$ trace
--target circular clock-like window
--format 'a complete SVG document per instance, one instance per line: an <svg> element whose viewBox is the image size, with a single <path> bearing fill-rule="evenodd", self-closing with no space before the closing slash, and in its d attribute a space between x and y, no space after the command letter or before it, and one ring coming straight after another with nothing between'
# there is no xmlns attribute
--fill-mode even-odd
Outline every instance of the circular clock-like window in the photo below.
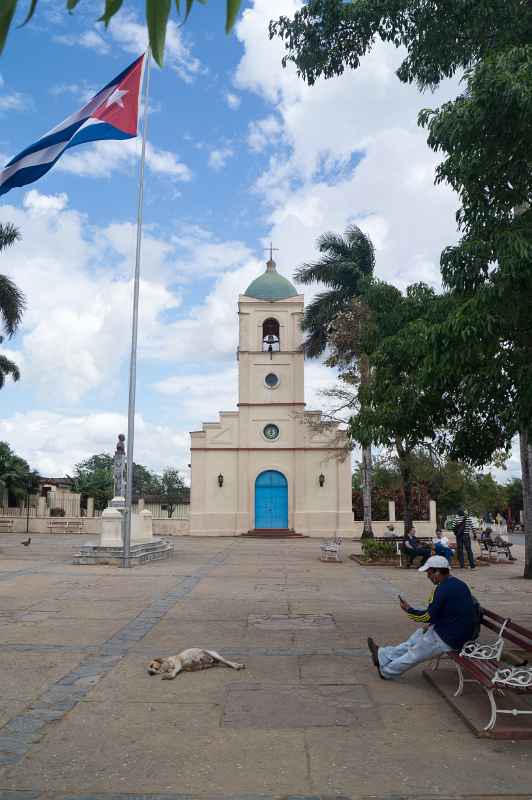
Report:
<svg viewBox="0 0 532 800"><path fill-rule="evenodd" d="M265 426L263 430L263 433L266 439L272 441L276 440L279 436L280 432L278 426L274 424L270 423Z"/></svg>
<svg viewBox="0 0 532 800"><path fill-rule="evenodd" d="M279 384L279 377L274 373L268 373L265 378L265 383L268 388L272 389L276 388Z"/></svg>

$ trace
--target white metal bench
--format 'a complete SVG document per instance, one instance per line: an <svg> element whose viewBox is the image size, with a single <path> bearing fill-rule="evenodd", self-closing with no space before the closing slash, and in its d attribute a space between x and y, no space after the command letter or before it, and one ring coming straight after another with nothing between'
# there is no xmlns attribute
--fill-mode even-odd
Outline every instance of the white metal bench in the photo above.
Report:
<svg viewBox="0 0 532 800"><path fill-rule="evenodd" d="M52 533L55 530L66 533L70 532L77 533L81 533L84 525L84 520L66 520L62 518L57 518L49 520L48 527Z"/></svg>
<svg viewBox="0 0 532 800"><path fill-rule="evenodd" d="M0 519L0 530L3 530L12 531L14 526L14 521L11 517L6 519Z"/></svg>
<svg viewBox="0 0 532 800"><path fill-rule="evenodd" d="M335 537L334 539L323 542L320 546L320 561L334 561L339 562L341 561L340 554L340 546L343 540L343 537Z"/></svg>

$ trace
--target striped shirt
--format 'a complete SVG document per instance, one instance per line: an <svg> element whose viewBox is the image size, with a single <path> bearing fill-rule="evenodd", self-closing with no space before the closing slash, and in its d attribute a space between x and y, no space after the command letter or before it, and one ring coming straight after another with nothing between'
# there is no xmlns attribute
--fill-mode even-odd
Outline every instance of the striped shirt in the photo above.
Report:
<svg viewBox="0 0 532 800"><path fill-rule="evenodd" d="M465 520L465 528L464 533L471 536L473 532L473 522L471 518L467 515L456 515L454 521L452 525L452 530L456 535L456 529L459 524Z"/></svg>

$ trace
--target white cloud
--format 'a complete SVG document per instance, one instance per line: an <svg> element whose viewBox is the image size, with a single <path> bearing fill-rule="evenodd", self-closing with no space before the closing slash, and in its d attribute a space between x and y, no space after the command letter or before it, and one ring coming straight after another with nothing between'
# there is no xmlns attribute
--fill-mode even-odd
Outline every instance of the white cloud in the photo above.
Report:
<svg viewBox="0 0 532 800"><path fill-rule="evenodd" d="M57 42L69 46L79 46L101 54L107 54L118 45L123 51L136 57L146 51L148 44L147 28L132 11L124 8L111 19L107 31L101 23L96 27L91 27L80 34L64 34L54 37ZM198 58L193 55L191 45L184 31L174 20L170 19L167 28L165 52L165 66L173 70L184 82L189 83L206 71Z"/></svg>
<svg viewBox="0 0 532 800"><path fill-rule="evenodd" d="M200 61L192 53L191 45L187 42L184 32L173 20L169 20L167 28L165 52L165 67L169 67L175 71L183 81L189 83L205 70ZM109 26L109 32L112 38L127 52L138 55L146 50L148 43L148 36L146 26L139 23L136 17L130 12L124 10L116 15L112 20Z"/></svg>
<svg viewBox="0 0 532 800"><path fill-rule="evenodd" d="M114 170L129 171L137 166L140 155L141 143L139 138L120 141L106 141L96 142L89 146L85 145L68 152L57 162L56 169L82 176L93 177L109 177ZM187 165L181 162L176 154L169 151L156 148L148 142L146 150L146 165L153 173L167 177L177 181L189 181L193 175Z"/></svg>
<svg viewBox="0 0 532 800"><path fill-rule="evenodd" d="M230 92L227 92L225 96L226 102L229 108L233 110L237 110L241 104L241 98L240 96Z"/></svg>
<svg viewBox="0 0 532 800"><path fill-rule="evenodd" d="M195 420L195 429L200 429L202 421L215 421L220 411L236 410L238 385L238 377L236 365L220 370L200 373L196 372L172 376L155 384L154 388L161 394L168 397L177 397L182 398L181 405L182 412L186 419Z"/></svg>
<svg viewBox="0 0 532 800"><path fill-rule="evenodd" d="M325 230L343 231L353 221L375 238L378 275L401 285L414 280L439 281L439 256L443 247L456 239L455 209L459 201L448 188L432 186L436 158L426 145L426 134L416 127L417 111L425 105L436 105L457 91L457 81L447 83L435 96L422 96L415 87L402 85L394 74L402 56L396 49L378 42L358 70L327 81L319 80L311 88L298 78L294 66L281 67L284 45L278 40L269 41L268 22L282 14L291 15L303 4L297 0L254 0L237 25L237 35L245 48L234 81L240 89L257 93L270 105L273 113L250 124L248 143L256 151L273 144L269 165L255 186L269 210L272 237L281 250L283 262L293 268L316 257L315 240Z"/></svg>
<svg viewBox="0 0 532 800"><path fill-rule="evenodd" d="M44 476L55 477L73 473L74 465L96 453L113 451L118 433L127 431L127 419L125 415L107 412L90 412L70 415L42 410L35 410L24 413L16 413L9 419L0 419L0 440L7 440L18 455L23 457ZM185 472L188 460L189 434L168 426L150 423L140 415L135 416L135 461L159 472L171 464Z"/></svg>
<svg viewBox="0 0 532 800"><path fill-rule="evenodd" d="M23 111L33 108L33 103L32 99L29 95L14 91L2 91L5 86L5 81L2 75L0 75L0 115L7 112L12 112Z"/></svg>
<svg viewBox="0 0 532 800"><path fill-rule="evenodd" d="M64 83L55 85L49 89L49 93L53 96L58 96L66 94L70 94L74 96L78 102L80 107L86 103L97 93L98 89L84 82L80 83Z"/></svg>
<svg viewBox="0 0 532 800"><path fill-rule="evenodd" d="M96 30L91 29L79 35L73 34L67 34L54 37L56 42L70 46L80 46L100 54L107 54L110 50L110 45Z"/></svg>
<svg viewBox="0 0 532 800"><path fill-rule="evenodd" d="M208 164L211 169L218 171L224 168L228 160L233 156L234 152L230 147L224 147L212 149L209 155Z"/></svg>
<svg viewBox="0 0 532 800"><path fill-rule="evenodd" d="M23 199L23 207L31 212L42 213L59 212L64 210L68 204L68 197L66 193L62 193L55 195L46 195L42 194L36 190L32 189L26 193Z"/></svg>
<svg viewBox="0 0 532 800"><path fill-rule="evenodd" d="M258 152L262 151L267 146L276 143L282 130L282 126L274 115L270 115L262 119L256 121L252 121L249 126L248 139L248 144L251 150Z"/></svg>
<svg viewBox="0 0 532 800"><path fill-rule="evenodd" d="M11 206L0 206L0 219L12 221L23 233L23 238L10 250L9 275L27 296L27 306L20 333L12 345L21 350L25 360L23 381L48 399L63 404L76 404L89 391L98 389L110 396L114 393L118 374L128 355L130 327L132 252L126 248L124 240L129 233L129 243L135 241L134 230L113 225L103 229L88 228L85 216L68 208L66 195L46 196L32 190L24 196L24 210ZM172 271L173 245L157 239L148 229L143 238L145 266L141 288L140 323L143 334L139 347L140 358L151 357L153 344L163 340L166 327L162 321L164 314L179 308L180 296L167 288Z"/></svg>

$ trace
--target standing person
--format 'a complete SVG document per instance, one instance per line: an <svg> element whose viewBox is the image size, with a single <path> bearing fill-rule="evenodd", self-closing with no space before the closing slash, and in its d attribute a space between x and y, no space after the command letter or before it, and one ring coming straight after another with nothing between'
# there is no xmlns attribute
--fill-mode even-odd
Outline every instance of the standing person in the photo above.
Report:
<svg viewBox="0 0 532 800"><path fill-rule="evenodd" d="M449 562L442 556L432 556L418 571L427 573L427 577L435 587L432 597L426 609L415 609L403 598L399 597L399 602L402 609L412 619L429 627L420 627L404 642L395 646L377 646L371 637L367 640L372 659L379 672L380 677L386 680L396 678L417 664L434 658L448 651L460 651L465 643L475 636L476 614L474 601L468 586L462 581L450 575Z"/></svg>
<svg viewBox="0 0 532 800"><path fill-rule="evenodd" d="M404 535L403 545L404 551L407 561L407 567L412 565L416 557L421 557L421 565L423 565L431 555L431 548L425 546L416 538L416 529L412 526L409 533Z"/></svg>
<svg viewBox="0 0 532 800"><path fill-rule="evenodd" d="M461 508L457 514L453 523L452 529L456 538L458 559L461 567L464 568L464 546L467 553L470 568L475 569L475 562L472 550L471 541L471 535L473 531L473 522L470 516Z"/></svg>
<svg viewBox="0 0 532 800"><path fill-rule="evenodd" d="M450 546L448 537L443 535L442 529L436 529L435 537L433 540L435 554L445 557L451 565L454 556L454 552Z"/></svg>

